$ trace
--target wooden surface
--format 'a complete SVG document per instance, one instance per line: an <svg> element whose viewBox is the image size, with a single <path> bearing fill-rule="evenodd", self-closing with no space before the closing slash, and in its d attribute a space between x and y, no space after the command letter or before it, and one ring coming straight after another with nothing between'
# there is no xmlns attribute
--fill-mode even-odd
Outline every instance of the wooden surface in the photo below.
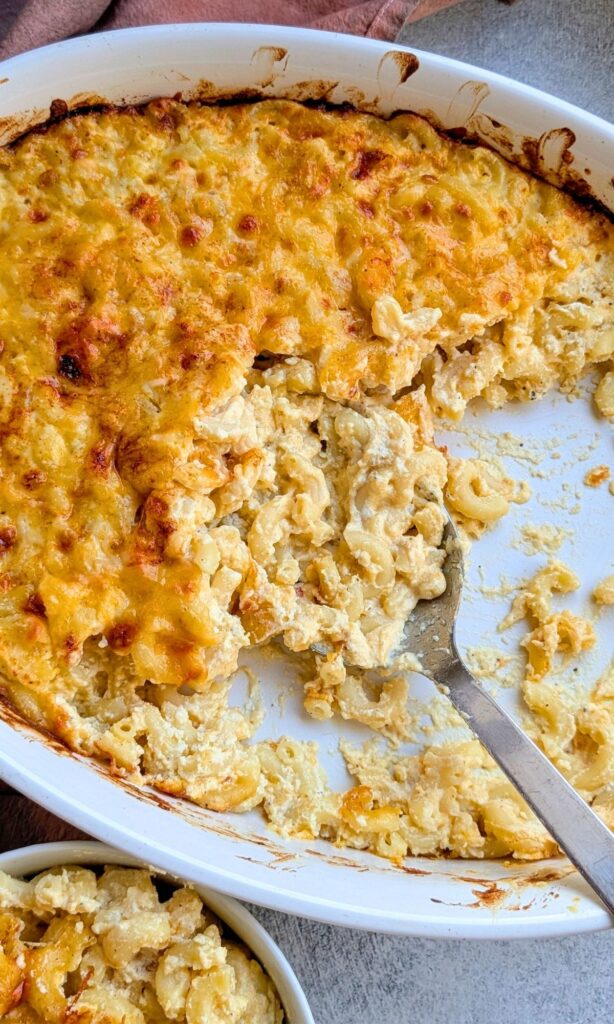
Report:
<svg viewBox="0 0 614 1024"><path fill-rule="evenodd" d="M41 842L83 838L83 833L66 824L3 784L0 779L0 853L20 847Z"/></svg>

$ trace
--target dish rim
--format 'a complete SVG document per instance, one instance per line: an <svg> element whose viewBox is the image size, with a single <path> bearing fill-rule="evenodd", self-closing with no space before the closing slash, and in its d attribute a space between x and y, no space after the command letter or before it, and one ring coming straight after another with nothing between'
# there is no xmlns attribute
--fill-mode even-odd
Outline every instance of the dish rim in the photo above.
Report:
<svg viewBox="0 0 614 1024"><path fill-rule="evenodd" d="M163 36L186 30L193 30L202 33L213 33L222 29L228 35L241 35L246 31L254 32L254 36L280 32L290 40L317 39L347 43L351 41L358 47L365 45L387 50L392 49L412 54L442 68L451 68L460 72L478 73L480 77L513 89L531 98L554 105L559 110L590 121L594 126L603 129L614 141L614 125L602 117L544 90L497 72L460 60L393 40L388 41L332 31L262 23L212 21L208 22L186 22L125 27L89 33L64 39L25 51L0 61L0 70L4 71L30 61L52 51L60 52L81 49L85 43L117 37Z"/></svg>

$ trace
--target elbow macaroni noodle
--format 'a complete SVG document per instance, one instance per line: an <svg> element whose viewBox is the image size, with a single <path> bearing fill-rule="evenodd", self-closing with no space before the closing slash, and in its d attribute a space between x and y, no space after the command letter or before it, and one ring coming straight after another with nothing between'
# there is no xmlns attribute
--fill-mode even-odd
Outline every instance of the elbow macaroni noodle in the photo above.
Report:
<svg viewBox="0 0 614 1024"><path fill-rule="evenodd" d="M188 1024L282 1024L284 1017L276 991L267 975L242 946L223 937L220 927L193 889L179 888L163 901L150 874L145 870L107 866L99 876L88 868L68 866L48 870L26 882L0 872L0 1019L15 1024L62 1024L73 1019L98 1024L161 1024L166 1021L184 1021Z"/></svg>
<svg viewBox="0 0 614 1024"><path fill-rule="evenodd" d="M364 848L397 861L408 853L537 858L555 847L476 741L430 747L414 758L398 752L412 730L407 681L394 655L406 620L417 603L442 594L444 501L467 535L476 537L528 496L492 462L454 459L433 442L434 415L458 421L477 397L494 406L537 398L555 384L570 392L591 363L605 369L593 400L604 416L612 418L614 233L608 221L485 149L450 142L413 114L385 120L351 111L318 110L280 99L217 107L159 99L143 107L97 111L69 118L0 152L0 427L3 439L0 481L0 669L4 691L27 718L53 731L74 750L105 760L115 773L218 811L260 809L279 832ZM544 749L578 780L608 821L611 702L604 682L580 714L560 709L546 679L559 653L575 656L595 642L592 625L567 611L552 612L549 598L576 586L566 568L553 564L515 600L510 621L529 618L524 699L533 713ZM315 720L339 717L360 722L386 741L343 751L355 784L346 794L330 790L312 742L253 740L262 715L254 692L244 707L229 706L229 689L241 650L273 642L308 662L304 707ZM187 995L163 994L167 1014L205 1015L230 982L221 967L213 988L196 978ZM102 952L118 971L131 950L165 931L155 910L140 919L141 933L109 930ZM173 971L159 967L161 992L172 986ZM82 938L72 932L66 943L77 959ZM608 601L605 583L595 593L595 601Z"/></svg>

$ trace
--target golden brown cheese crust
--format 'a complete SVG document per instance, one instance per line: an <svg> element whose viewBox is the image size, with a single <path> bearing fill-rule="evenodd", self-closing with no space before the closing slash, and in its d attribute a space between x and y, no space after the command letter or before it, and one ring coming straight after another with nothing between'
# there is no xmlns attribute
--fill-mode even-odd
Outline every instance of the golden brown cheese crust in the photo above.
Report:
<svg viewBox="0 0 614 1024"><path fill-rule="evenodd" d="M404 114L388 122L352 112L325 112L282 101L225 107L201 107L160 100L144 109L89 114L62 122L2 153L2 261L3 476L2 579L18 653L10 668L20 676L20 649L31 649L29 672L48 686L59 664L76 659L86 636L103 633L119 654L133 646L140 628L142 648L157 646L157 663L168 662L163 682L188 682L204 674L197 647L208 644L207 607L191 608L202 624L198 639L181 618L194 587L191 565L168 565L164 548L175 527L165 494L171 483L210 491L228 481L234 471L217 444L194 444L193 417L217 409L239 389L256 352L306 353L317 362L322 390L338 398L357 396L360 387L408 385L436 344L457 346L544 292L549 280L563 276L559 263L576 264L586 246L603 242L608 228L559 192L511 168L492 153L444 141L420 118ZM397 344L373 337L372 305L383 296L393 296L402 308L441 309L441 317L420 345L411 332ZM166 624L145 636L142 623L162 613ZM559 262L547 263L554 247Z"/></svg>

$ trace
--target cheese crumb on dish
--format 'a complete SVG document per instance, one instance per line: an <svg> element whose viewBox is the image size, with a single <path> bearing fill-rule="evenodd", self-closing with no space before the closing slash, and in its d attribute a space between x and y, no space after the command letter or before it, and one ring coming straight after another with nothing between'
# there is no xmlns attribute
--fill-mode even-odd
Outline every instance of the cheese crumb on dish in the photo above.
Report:
<svg viewBox="0 0 614 1024"><path fill-rule="evenodd" d="M550 523L528 523L520 528L520 539L515 542L515 546L521 547L527 554L533 555L543 552L553 556L573 533L569 530Z"/></svg>
<svg viewBox="0 0 614 1024"><path fill-rule="evenodd" d="M572 657L592 648L596 642L596 637L592 624L586 619L567 610L557 612L552 610L552 594L566 594L577 590L580 585L578 577L563 563L552 560L521 588L512 603L511 610L499 626L502 631L524 618L528 619L534 628L520 641L527 653L526 682L533 682L541 679L553 668L555 656L559 653Z"/></svg>
<svg viewBox="0 0 614 1024"><path fill-rule="evenodd" d="M425 750L416 762L386 754L379 770L375 753L348 758L357 785L344 794L330 792L313 744L292 739L255 743L258 708L229 706L229 689L241 650L275 641L297 657L317 649L305 686L305 708L315 720L338 716L362 723L395 746L410 734L406 683L395 673L378 685L367 673L392 664L405 621L418 601L442 594L444 500L467 534L476 537L529 495L491 460L455 460L433 442L433 415L459 421L474 398L497 407L510 400L533 401L555 385L571 394L589 364L607 368L594 400L608 417L614 334L612 315L614 232L609 221L487 151L443 139L418 115L400 114L387 121L354 111L314 109L281 99L215 107L160 99L139 108L109 109L70 117L0 152L0 471L0 666L4 692L28 719L54 733L72 749L104 760L114 773L219 811L261 809L277 831L364 847L397 860L406 853L539 856L553 846L478 745ZM543 680L557 652L583 650L593 642L589 623L543 610L550 593L567 585L560 575L522 600L535 628L527 647L534 677ZM596 740L586 758L602 756Z"/></svg>
<svg viewBox="0 0 614 1024"><path fill-rule="evenodd" d="M517 686L523 678L522 661L520 656L497 648L489 647L469 647L466 653L467 664L472 674L478 679L505 687Z"/></svg>
<svg viewBox="0 0 614 1024"><path fill-rule="evenodd" d="M584 484L589 487L594 488L598 487L603 483L609 479L610 475L609 467L605 465L599 465L586 472L584 476Z"/></svg>
<svg viewBox="0 0 614 1024"><path fill-rule="evenodd" d="M177 888L164 900L147 870L108 866L99 874L85 867L67 866L49 869L26 882L0 871L0 1018L9 1021L46 1024L73 1019L99 1024L157 1024L178 1020L216 1024L281 1024L285 1017L272 982L242 944L225 937L219 924L192 888Z"/></svg>
<svg viewBox="0 0 614 1024"><path fill-rule="evenodd" d="M610 575L599 582L593 591L593 598L596 603L603 605L610 605L614 604L614 575Z"/></svg>

